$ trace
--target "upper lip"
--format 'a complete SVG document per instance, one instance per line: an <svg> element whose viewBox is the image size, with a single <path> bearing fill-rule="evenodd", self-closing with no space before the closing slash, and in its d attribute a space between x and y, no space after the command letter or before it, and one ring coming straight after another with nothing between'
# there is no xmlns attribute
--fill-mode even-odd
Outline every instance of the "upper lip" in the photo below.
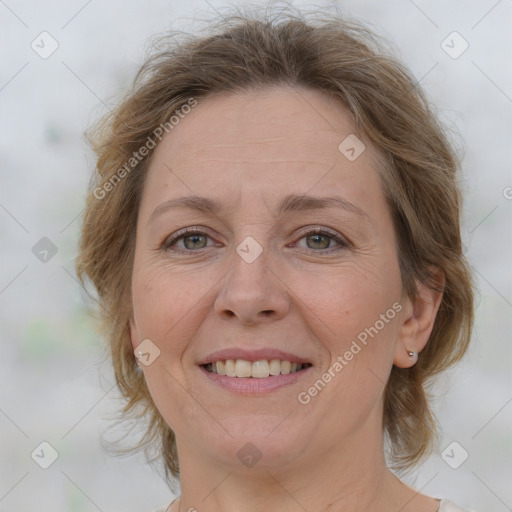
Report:
<svg viewBox="0 0 512 512"><path fill-rule="evenodd" d="M291 353L272 348L264 348L252 350L249 350L241 348L229 348L214 352L203 358L198 363L198 365L203 365L219 361L232 360L238 360L236 359L246 360L251 362L263 360L269 360L276 359L300 364L311 363L309 360Z"/></svg>

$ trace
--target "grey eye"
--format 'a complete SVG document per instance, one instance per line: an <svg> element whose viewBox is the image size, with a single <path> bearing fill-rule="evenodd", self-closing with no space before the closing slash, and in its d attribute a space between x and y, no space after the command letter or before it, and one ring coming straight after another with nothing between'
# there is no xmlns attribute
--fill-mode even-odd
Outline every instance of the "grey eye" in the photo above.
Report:
<svg viewBox="0 0 512 512"><path fill-rule="evenodd" d="M329 247L333 237L322 234L314 234L306 237L306 241L308 248L313 249L325 249Z"/></svg>
<svg viewBox="0 0 512 512"><path fill-rule="evenodd" d="M185 248L189 250L197 249L201 249L207 246L207 242L208 236L201 234L193 234L191 235L187 235L182 238Z"/></svg>

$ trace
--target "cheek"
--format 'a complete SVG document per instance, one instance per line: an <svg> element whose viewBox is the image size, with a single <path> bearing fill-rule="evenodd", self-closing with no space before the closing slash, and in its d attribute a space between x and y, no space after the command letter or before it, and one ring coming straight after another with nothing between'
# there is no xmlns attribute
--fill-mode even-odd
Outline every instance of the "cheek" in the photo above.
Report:
<svg viewBox="0 0 512 512"><path fill-rule="evenodd" d="M332 340L332 344L343 343L349 338L357 336L360 332L378 322L381 327L380 316L385 313L401 296L401 289L398 269L394 269L392 264L388 267L388 271L379 271L375 265L366 265L347 265L342 268L330 269L325 271L302 273L297 272L295 276L290 276L290 282L293 282L292 292L299 300L296 305L303 306L303 310L313 321L316 319L315 325L323 326L326 338ZM391 311L388 316L393 317L395 312ZM386 322L387 327L391 322Z"/></svg>
<svg viewBox="0 0 512 512"><path fill-rule="evenodd" d="M330 382L320 393L322 397L317 403L325 405L330 412L332 404L341 404L351 410L360 410L362 417L370 411L381 394L392 366L395 343L398 335L401 286L398 265L391 260L384 267L376 260L336 268L324 273L295 275L294 291L303 304L301 314L305 317L320 351L323 355L320 379ZM316 396L316 389L311 389L311 397Z"/></svg>
<svg viewBox="0 0 512 512"><path fill-rule="evenodd" d="M312 419L317 414L325 419L325 425L331 425L325 432L326 437L335 422L340 429L352 429L363 423L379 403L393 363L394 346L399 331L400 283L388 276L378 279L366 279L365 273L347 269L346 273L336 273L324 281L329 284L329 292L311 293L311 285L324 282L317 279L303 279L299 286L304 285L308 288L301 292L304 299L304 314L323 355L321 369L302 391L301 399L309 403ZM343 419L341 411L352 411L351 420Z"/></svg>
<svg viewBox="0 0 512 512"><path fill-rule="evenodd" d="M132 296L136 329L139 344L143 339L150 339L160 349L160 355L151 365L143 368L149 391L158 409L172 429L179 430L185 428L180 423L181 419L186 417L189 422L198 415L183 383L186 381L182 364L183 355L200 322L197 315L204 315L204 299L209 287L199 278L193 279L182 272L178 275L173 269L160 264L150 264L135 266L132 287Z"/></svg>
<svg viewBox="0 0 512 512"><path fill-rule="evenodd" d="M140 339L149 338L157 344L161 350L175 352L181 350L187 343L186 331L190 331L190 336L198 325L196 320L198 315L204 314L208 293L215 281L199 271L192 274L185 272L181 269L177 271L168 265L156 264L149 263L134 267L132 290L132 297L137 334Z"/></svg>

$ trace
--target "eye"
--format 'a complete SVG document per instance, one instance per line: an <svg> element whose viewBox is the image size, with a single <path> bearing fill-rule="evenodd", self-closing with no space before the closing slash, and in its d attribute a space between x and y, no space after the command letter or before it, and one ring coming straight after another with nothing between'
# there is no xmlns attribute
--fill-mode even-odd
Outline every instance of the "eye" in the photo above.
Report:
<svg viewBox="0 0 512 512"><path fill-rule="evenodd" d="M335 233L323 229L317 228L303 233L296 246L302 247L312 252L318 253L319 252L330 252L334 250L339 250L349 246L348 242Z"/></svg>
<svg viewBox="0 0 512 512"><path fill-rule="evenodd" d="M162 244L162 249L179 253L186 253L197 252L208 247L215 245L215 243L209 235L203 230L196 228L187 228L168 237ZM329 252L343 249L348 247L349 243L338 234L324 229L316 228L302 233L301 236L295 246L301 247L315 254Z"/></svg>
<svg viewBox="0 0 512 512"><path fill-rule="evenodd" d="M162 249L185 253L198 251L215 244L213 243L208 243L209 240L213 242L211 238L203 231L193 228L187 228L172 235L166 239L162 245Z"/></svg>

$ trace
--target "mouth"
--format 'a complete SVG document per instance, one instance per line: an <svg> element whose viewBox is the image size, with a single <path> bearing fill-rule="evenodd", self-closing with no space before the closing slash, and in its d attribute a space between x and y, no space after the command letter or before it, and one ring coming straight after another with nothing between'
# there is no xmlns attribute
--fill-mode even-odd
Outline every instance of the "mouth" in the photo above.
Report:
<svg viewBox="0 0 512 512"><path fill-rule="evenodd" d="M273 347L269 347L249 350L242 347L231 347L214 352L197 362L198 367L209 383L214 385L214 389L220 388L239 395L253 396L270 392L293 385L300 380L304 380L305 376L313 370L313 364L307 359L299 355L277 349Z"/></svg>
<svg viewBox="0 0 512 512"><path fill-rule="evenodd" d="M251 361L242 359L228 359L226 360L219 360L200 365L206 372L232 378L243 378L262 379L293 374L304 371L308 368L312 366L311 363L298 363L287 360L276 359Z"/></svg>
<svg viewBox="0 0 512 512"><path fill-rule="evenodd" d="M246 359L220 359L198 365L201 371L216 388L221 388L235 394L247 396L252 396L275 392L280 389L290 386L302 379L313 369L313 364L306 362L291 361L287 359L264 359L260 358L250 361Z"/></svg>

